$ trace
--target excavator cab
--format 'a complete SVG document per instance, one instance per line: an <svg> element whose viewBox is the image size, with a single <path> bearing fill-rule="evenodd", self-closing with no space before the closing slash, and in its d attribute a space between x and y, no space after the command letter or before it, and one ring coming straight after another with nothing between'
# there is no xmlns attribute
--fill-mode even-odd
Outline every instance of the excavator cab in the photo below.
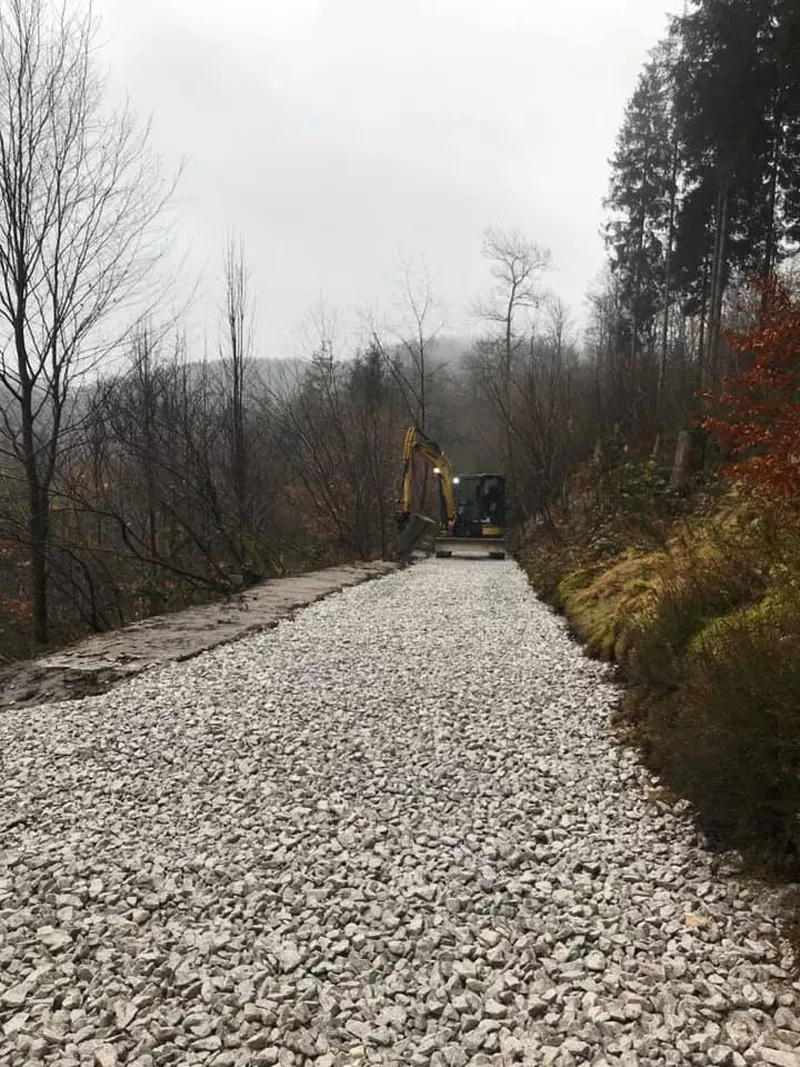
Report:
<svg viewBox="0 0 800 1067"><path fill-rule="evenodd" d="M502 536L505 523L505 480L501 475L491 474L469 474L453 478L457 514L454 535L463 537Z"/></svg>
<svg viewBox="0 0 800 1067"><path fill-rule="evenodd" d="M486 552L490 558L505 558L505 478L498 474L481 473L457 476L453 478L456 518L450 530L442 531L435 541L435 553L437 557L449 557L455 552Z"/></svg>

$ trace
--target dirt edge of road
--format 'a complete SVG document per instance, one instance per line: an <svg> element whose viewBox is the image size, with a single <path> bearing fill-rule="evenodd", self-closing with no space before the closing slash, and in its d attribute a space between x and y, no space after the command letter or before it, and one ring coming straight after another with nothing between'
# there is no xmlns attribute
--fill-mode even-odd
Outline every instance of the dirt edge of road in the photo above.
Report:
<svg viewBox="0 0 800 1067"><path fill-rule="evenodd" d="M0 673L0 710L37 705L101 694L123 681L159 665L190 659L208 650L274 626L300 609L322 598L368 580L381 577L398 569L401 565L387 560L344 565L284 578L269 580L225 601L153 617L109 633L91 636L78 643L42 657L3 669Z"/></svg>

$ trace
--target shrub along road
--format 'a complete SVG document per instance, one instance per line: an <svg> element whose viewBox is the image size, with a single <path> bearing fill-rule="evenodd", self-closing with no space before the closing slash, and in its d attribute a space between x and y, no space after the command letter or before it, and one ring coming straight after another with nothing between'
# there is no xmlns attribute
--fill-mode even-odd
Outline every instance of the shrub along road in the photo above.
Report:
<svg viewBox="0 0 800 1067"><path fill-rule="evenodd" d="M322 600L274 629L140 676L99 697L5 712L0 721L0 1064L81 1064L394 1064L445 1067L511 1064L800 1064L797 995L755 891L716 875L689 822L652 801L652 781L630 753L611 744L606 723L618 695L603 666L584 658L557 618L536 600L516 564L454 560L430 561Z"/></svg>

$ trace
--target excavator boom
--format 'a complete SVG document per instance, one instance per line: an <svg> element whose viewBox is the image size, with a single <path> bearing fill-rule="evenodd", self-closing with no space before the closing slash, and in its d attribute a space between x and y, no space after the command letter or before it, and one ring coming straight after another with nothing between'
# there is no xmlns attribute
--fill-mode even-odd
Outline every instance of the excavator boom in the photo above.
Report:
<svg viewBox="0 0 800 1067"><path fill-rule="evenodd" d="M403 469L401 483L401 495L398 503L397 518L400 526L412 516L414 489L415 461L420 460L427 463L437 477L439 482L441 509L441 525L443 533L449 533L454 530L457 519L457 513L454 492L454 478L449 460L436 443L415 427L410 427L405 434L403 449Z"/></svg>

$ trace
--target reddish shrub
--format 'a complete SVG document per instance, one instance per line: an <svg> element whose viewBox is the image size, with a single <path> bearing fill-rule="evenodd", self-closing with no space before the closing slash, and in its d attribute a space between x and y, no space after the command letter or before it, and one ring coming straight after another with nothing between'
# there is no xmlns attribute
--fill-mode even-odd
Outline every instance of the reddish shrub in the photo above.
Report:
<svg viewBox="0 0 800 1067"><path fill-rule="evenodd" d="M705 397L717 412L703 419L702 425L717 436L734 461L726 468L756 500L767 505L796 506L800 496L800 301L780 282L772 278L753 283L763 296L762 309L757 323L747 332L729 332L727 336L734 349L752 354L753 362L747 370L737 376L725 380L723 392Z"/></svg>

